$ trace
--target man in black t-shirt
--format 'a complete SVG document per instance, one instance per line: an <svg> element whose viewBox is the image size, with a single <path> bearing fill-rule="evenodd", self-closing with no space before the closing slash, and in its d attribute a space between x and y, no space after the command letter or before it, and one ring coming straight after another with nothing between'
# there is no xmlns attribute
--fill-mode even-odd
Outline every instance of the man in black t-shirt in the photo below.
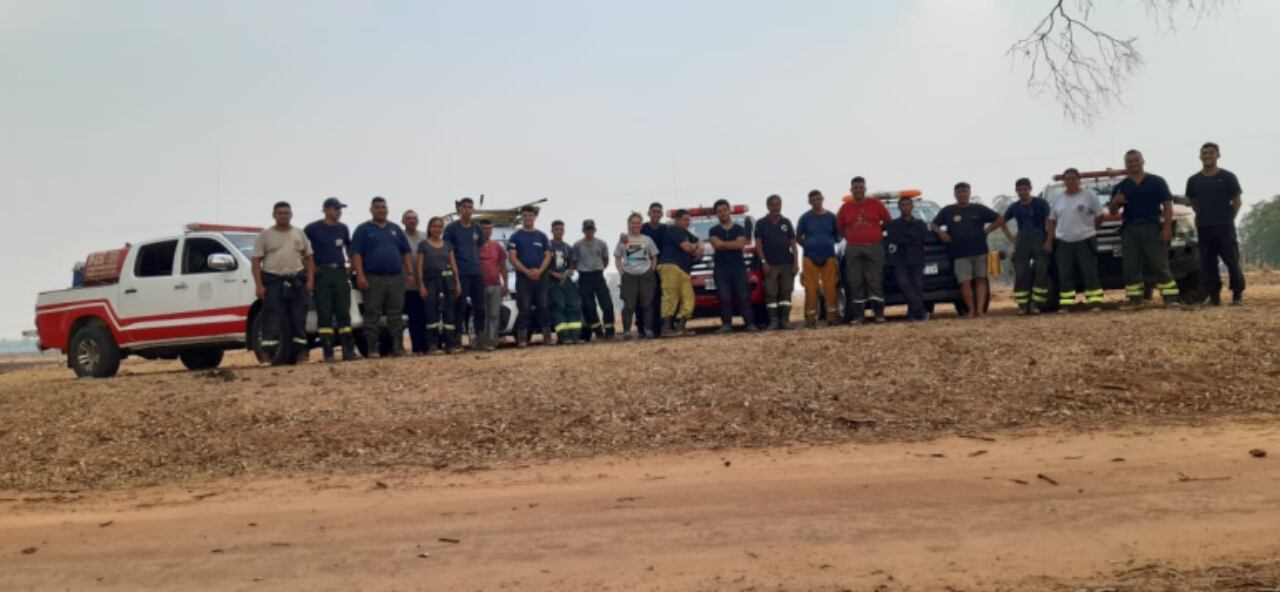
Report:
<svg viewBox="0 0 1280 592"><path fill-rule="evenodd" d="M663 236L664 241L659 248L659 264L658 268L662 292L661 308L662 324L661 337L677 337L684 334L685 324L694 311L695 303L690 274L695 257L701 259L702 245L697 236L689 231L690 217L688 210L681 209L674 212L673 224L667 227Z"/></svg>
<svg viewBox="0 0 1280 592"><path fill-rule="evenodd" d="M1180 306L1180 291L1171 273L1168 257L1168 246L1173 234L1173 213L1172 196L1167 183L1161 176L1145 173L1145 160L1139 150L1129 150L1125 155L1126 178L1113 188L1112 199L1108 205L1112 216L1123 210L1123 223L1121 228L1122 270L1126 290L1127 302L1121 306L1121 310L1136 310L1144 307L1145 278L1154 278L1166 306Z"/></svg>
<svg viewBox="0 0 1280 592"><path fill-rule="evenodd" d="M715 202L714 207L719 223L709 229L709 242L715 250L714 261L714 275L721 312L722 325L719 331L724 334L732 331L733 304L736 300L747 331L754 332L756 329L749 299L749 286L744 255L744 251L747 241L747 234L743 226L733 221L731 214L731 206L727 200L721 199Z"/></svg>
<svg viewBox="0 0 1280 592"><path fill-rule="evenodd" d="M959 182L954 187L955 204L944 207L932 221L931 228L943 242L948 244L955 274L960 287L968 318L979 318L985 315L984 307L989 289L987 275L987 235L1003 224L1004 220L1002 216L984 205L970 203L970 185L966 182Z"/></svg>
<svg viewBox="0 0 1280 592"><path fill-rule="evenodd" d="M760 258L764 280L765 299L769 320L769 330L790 330L791 299L795 281L797 256L797 241L795 229L790 220L781 215L782 198L775 194L766 199L768 215L756 221L754 235L756 242L756 256Z"/></svg>
<svg viewBox="0 0 1280 592"><path fill-rule="evenodd" d="M1185 192L1196 212L1197 233L1199 240L1201 275L1202 284L1212 306L1220 306L1222 281L1218 269L1219 258L1227 268L1233 305L1241 305L1246 283L1239 260L1239 250L1235 224L1235 219L1242 204L1242 191L1238 180L1232 172L1218 167L1220 149L1216 143L1208 142L1200 148L1202 170L1188 179Z"/></svg>

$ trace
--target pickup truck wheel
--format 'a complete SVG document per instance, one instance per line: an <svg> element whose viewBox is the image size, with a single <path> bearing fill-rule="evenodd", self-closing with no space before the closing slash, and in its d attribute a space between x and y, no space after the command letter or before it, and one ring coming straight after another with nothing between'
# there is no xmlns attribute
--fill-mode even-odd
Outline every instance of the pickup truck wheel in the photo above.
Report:
<svg viewBox="0 0 1280 592"><path fill-rule="evenodd" d="M217 349L200 349L180 352L179 357L184 366L189 370L203 370L217 368L222 362L224 355L223 350Z"/></svg>
<svg viewBox="0 0 1280 592"><path fill-rule="evenodd" d="M281 348L274 346L262 346L262 340L265 330L265 321L266 315L259 313L252 320L249 334L250 344L250 349L255 356L258 362L263 364L272 363L280 353Z"/></svg>
<svg viewBox="0 0 1280 592"><path fill-rule="evenodd" d="M91 324L80 329L73 335L68 347L69 364L79 377L106 378L116 375L121 359L121 353L109 330L101 324Z"/></svg>
<svg viewBox="0 0 1280 592"><path fill-rule="evenodd" d="M1198 270L1186 274L1177 280L1181 303L1188 305L1197 305L1203 303L1207 298L1207 294L1202 290L1200 273Z"/></svg>

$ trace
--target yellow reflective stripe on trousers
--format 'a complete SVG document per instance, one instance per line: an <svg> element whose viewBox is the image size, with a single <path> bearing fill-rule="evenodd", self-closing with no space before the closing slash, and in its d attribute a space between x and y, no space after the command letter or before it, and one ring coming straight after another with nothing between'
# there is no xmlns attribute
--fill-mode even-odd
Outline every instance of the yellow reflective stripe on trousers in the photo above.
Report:
<svg viewBox="0 0 1280 592"><path fill-rule="evenodd" d="M351 334L352 332L352 328L348 326L349 327L342 327L338 329L338 334L342 335L345 334Z"/></svg>
<svg viewBox="0 0 1280 592"><path fill-rule="evenodd" d="M1100 289L1096 290L1088 291L1085 292L1086 301L1091 304L1103 303L1104 299L1104 291Z"/></svg>
<svg viewBox="0 0 1280 592"><path fill-rule="evenodd" d="M1157 285L1161 291L1162 296L1179 296L1179 291L1176 282L1170 282Z"/></svg>
<svg viewBox="0 0 1280 592"><path fill-rule="evenodd" d="M1126 294L1127 295L1132 297L1137 296L1143 296L1144 288L1143 284L1130 284L1125 286Z"/></svg>
<svg viewBox="0 0 1280 592"><path fill-rule="evenodd" d="M1073 291L1069 292L1060 292L1060 305L1065 306L1070 306L1075 304L1076 300L1077 293Z"/></svg>
<svg viewBox="0 0 1280 592"><path fill-rule="evenodd" d="M334 329L330 328L326 328L322 327L317 329L318 335L334 335Z"/></svg>
<svg viewBox="0 0 1280 592"><path fill-rule="evenodd" d="M582 329L582 322L566 322L558 324L555 328L556 332L575 329Z"/></svg>

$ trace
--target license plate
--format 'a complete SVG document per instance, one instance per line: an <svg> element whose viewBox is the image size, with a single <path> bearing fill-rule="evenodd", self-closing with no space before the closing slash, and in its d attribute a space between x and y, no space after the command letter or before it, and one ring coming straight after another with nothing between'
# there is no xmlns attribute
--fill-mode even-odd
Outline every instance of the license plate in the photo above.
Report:
<svg viewBox="0 0 1280 592"><path fill-rule="evenodd" d="M938 264L934 263L935 264L927 264L924 268L924 275L938 275Z"/></svg>
<svg viewBox="0 0 1280 592"><path fill-rule="evenodd" d="M716 285L714 279L709 278L705 280L704 286L706 290L711 291L716 291Z"/></svg>

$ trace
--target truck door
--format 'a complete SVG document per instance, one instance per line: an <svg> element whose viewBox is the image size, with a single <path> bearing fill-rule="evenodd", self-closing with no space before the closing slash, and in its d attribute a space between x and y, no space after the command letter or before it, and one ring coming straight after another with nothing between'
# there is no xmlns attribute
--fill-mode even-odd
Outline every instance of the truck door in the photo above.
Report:
<svg viewBox="0 0 1280 592"><path fill-rule="evenodd" d="M214 237L186 237L182 245L181 271L176 291L181 294L184 312L195 314L203 312L225 316L223 312L242 317L246 315L252 295L246 300L243 293L247 288L241 280L246 277L229 245Z"/></svg>
<svg viewBox="0 0 1280 592"><path fill-rule="evenodd" d="M122 271L119 289L118 313L123 342L150 341L156 323L165 324L164 319L182 311L185 304L179 296L179 278L175 273L179 240L173 239L143 244L137 248L132 267Z"/></svg>

